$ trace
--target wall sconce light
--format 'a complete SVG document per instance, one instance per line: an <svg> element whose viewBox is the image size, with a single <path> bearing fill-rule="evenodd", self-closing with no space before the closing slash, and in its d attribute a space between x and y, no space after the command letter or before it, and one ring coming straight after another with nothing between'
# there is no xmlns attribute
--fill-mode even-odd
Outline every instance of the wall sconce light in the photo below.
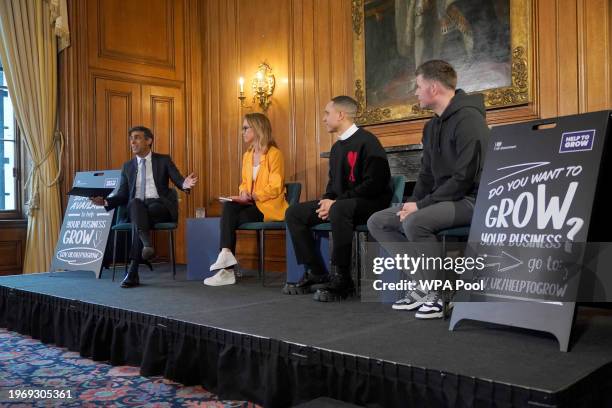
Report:
<svg viewBox="0 0 612 408"><path fill-rule="evenodd" d="M238 83L239 81L239 94L238 98L240 101L240 106L243 108L250 108L250 106L246 106L245 107L244 102L246 98L244 91L244 78L242 77L240 77Z"/></svg>
<svg viewBox="0 0 612 408"><path fill-rule="evenodd" d="M256 73L255 77L252 81L252 87L254 95L253 98L253 102L258 104L265 113L270 104L275 87L275 78L269 65L265 62L260 64Z"/></svg>

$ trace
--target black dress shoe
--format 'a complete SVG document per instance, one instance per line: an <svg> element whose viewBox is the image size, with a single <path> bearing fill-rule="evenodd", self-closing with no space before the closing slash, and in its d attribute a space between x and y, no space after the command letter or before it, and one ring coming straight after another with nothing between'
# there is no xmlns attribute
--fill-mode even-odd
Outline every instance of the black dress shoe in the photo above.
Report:
<svg viewBox="0 0 612 408"><path fill-rule="evenodd" d="M127 274L121 283L121 288L128 288L135 287L139 285L138 263L132 260Z"/></svg>
<svg viewBox="0 0 612 408"><path fill-rule="evenodd" d="M307 270L303 277L296 283L286 283L282 289L282 293L290 295L306 294L311 293L324 286L329 282L329 274L314 274L311 270Z"/></svg>
<svg viewBox="0 0 612 408"><path fill-rule="evenodd" d="M319 289L314 293L313 300L321 302L331 302L344 300L351 296L355 296L355 286L349 274L339 274L337 273L332 276L329 283L322 288Z"/></svg>

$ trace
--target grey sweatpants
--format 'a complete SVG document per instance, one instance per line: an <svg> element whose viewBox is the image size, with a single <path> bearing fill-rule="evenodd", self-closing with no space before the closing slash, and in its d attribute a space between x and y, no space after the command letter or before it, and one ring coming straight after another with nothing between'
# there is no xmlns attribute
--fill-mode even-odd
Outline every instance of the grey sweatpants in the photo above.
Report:
<svg viewBox="0 0 612 408"><path fill-rule="evenodd" d="M436 235L440 230L470 225L474 209L474 197L467 197L458 201L449 201L437 203L418 210L407 217L401 223L397 213L402 206L395 206L375 213L369 218L367 223L370 234L386 249L390 256L395 256L400 243L413 243L405 246L404 252L410 256L417 257L423 255L427 257L439 257L444 256ZM426 277L420 270L410 277L414 280L435 278L429 272Z"/></svg>

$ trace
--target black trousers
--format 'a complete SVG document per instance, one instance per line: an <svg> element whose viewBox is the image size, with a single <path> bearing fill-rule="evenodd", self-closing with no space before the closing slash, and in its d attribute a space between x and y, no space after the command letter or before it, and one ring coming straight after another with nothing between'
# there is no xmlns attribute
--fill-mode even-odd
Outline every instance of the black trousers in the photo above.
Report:
<svg viewBox="0 0 612 408"><path fill-rule="evenodd" d="M378 200L372 200L361 198L350 198L336 201L332 206L329 213L328 221L321 220L315 212L318 208L318 201L310 201L290 206L287 210L285 215L287 227L290 233L298 263L307 265L319 271L322 265L321 260L317 255L315 248L315 240L310 227L330 221L333 237L333 243L331 259L331 264L346 271L351 265L351 255L354 226L366 223L371 214L387 207L389 202Z"/></svg>
<svg viewBox="0 0 612 408"><path fill-rule="evenodd" d="M128 203L128 211L133 228L132 241L130 256L132 260L140 261L143 244L138 234L138 231L149 232L151 228L155 223L166 222L171 222L172 218L170 212L160 199L149 199L143 200L135 198Z"/></svg>
<svg viewBox="0 0 612 408"><path fill-rule="evenodd" d="M243 205L233 202L224 202L223 205L220 226L220 248L229 248L235 254L236 238L236 230L240 224L250 222L263 222L264 216L255 205Z"/></svg>

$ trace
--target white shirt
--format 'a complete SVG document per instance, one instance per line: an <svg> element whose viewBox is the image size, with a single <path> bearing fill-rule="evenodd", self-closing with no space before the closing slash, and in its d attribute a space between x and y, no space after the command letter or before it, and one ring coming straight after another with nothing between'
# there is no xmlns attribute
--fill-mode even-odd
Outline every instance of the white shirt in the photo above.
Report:
<svg viewBox="0 0 612 408"><path fill-rule="evenodd" d="M155 198L159 198L159 196L155 184L153 175L152 164L152 152L150 151L148 155L144 159L146 159L145 168L146 166L146 178L145 199ZM144 158L137 156L137 173L136 186L135 197L140 197L141 176L142 178L141 169L141 162Z"/></svg>
<svg viewBox="0 0 612 408"><path fill-rule="evenodd" d="M260 165L253 166L252 180L255 181L257 177L258 171L259 171Z"/></svg>
<svg viewBox="0 0 612 408"><path fill-rule="evenodd" d="M359 128L354 124L353 124L339 136L338 135L338 139L343 140L343 141L347 139L351 136L356 132L357 132Z"/></svg>

